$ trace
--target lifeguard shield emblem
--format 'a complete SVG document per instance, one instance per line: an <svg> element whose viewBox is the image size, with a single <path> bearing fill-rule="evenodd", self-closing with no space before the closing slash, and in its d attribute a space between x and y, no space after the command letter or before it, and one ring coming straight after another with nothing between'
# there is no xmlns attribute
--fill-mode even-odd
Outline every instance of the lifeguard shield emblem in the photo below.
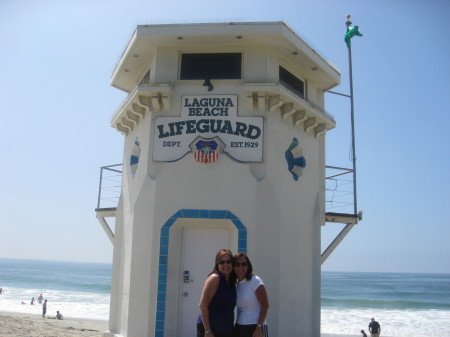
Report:
<svg viewBox="0 0 450 337"><path fill-rule="evenodd" d="M196 146L196 150L194 153L194 158L197 162L206 163L206 164L215 162L218 158L219 154L218 149L218 144L216 141L212 140L200 140L194 145Z"/></svg>

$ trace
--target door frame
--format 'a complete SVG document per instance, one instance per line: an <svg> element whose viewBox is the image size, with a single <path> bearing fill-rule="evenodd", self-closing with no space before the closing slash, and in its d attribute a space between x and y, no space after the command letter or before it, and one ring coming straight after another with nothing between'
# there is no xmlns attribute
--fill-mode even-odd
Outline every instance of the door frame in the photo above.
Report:
<svg viewBox="0 0 450 337"><path fill-rule="evenodd" d="M184 226L200 226L226 228L232 229L236 233L231 241L231 248L237 250L238 253L242 252L247 253L247 229L239 219L231 211L225 210L180 209L169 218L161 228L160 233L160 244L158 274L157 300L156 305L155 337L164 337L165 323L167 317L165 309L170 307L176 310L166 310L169 312L174 312L178 313L178 306L180 302L177 297L182 295L177 290L167 294L167 287L168 283L179 284L170 282L171 277L175 281L180 277L178 274L180 263L179 253L181 241L180 229ZM171 273L176 271L176 275L168 275L169 265ZM169 324L172 326L178 326L178 324ZM178 289L177 286L169 289ZM176 322L178 322L178 317L176 317Z"/></svg>

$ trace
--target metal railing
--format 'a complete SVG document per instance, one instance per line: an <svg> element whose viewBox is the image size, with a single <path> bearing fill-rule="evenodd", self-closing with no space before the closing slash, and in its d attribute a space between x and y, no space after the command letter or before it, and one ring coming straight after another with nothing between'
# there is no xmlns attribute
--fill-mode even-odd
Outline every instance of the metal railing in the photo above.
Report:
<svg viewBox="0 0 450 337"><path fill-rule="evenodd" d="M326 166L326 195L325 199L326 207L326 212L335 212L353 214L354 203L353 182L352 175L353 169L331 166Z"/></svg>
<svg viewBox="0 0 450 337"><path fill-rule="evenodd" d="M327 173L326 180L326 212L335 212L353 214L353 182L351 174L353 171L352 169L330 166L326 166ZM101 209L116 208L121 194L122 172L121 168L123 164L117 164L100 167L100 176L97 209Z"/></svg>
<svg viewBox="0 0 450 337"><path fill-rule="evenodd" d="M98 197L97 210L104 209L112 208L116 208L120 198L121 193L122 175L122 164L115 164L101 167L100 171L100 175Z"/></svg>

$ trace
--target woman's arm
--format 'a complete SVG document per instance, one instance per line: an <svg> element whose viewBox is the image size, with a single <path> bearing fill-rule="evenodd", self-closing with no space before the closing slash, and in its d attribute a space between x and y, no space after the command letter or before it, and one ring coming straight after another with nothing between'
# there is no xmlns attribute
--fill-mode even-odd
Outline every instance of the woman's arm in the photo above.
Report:
<svg viewBox="0 0 450 337"><path fill-rule="evenodd" d="M255 337L259 337L263 336L262 329L261 325L263 324L266 318L269 307L268 299L266 290L264 285L262 284L256 289L255 294L258 300L261 305L260 313L258 321L258 326L257 326L253 335Z"/></svg>
<svg viewBox="0 0 450 337"><path fill-rule="evenodd" d="M202 293L200 300L199 306L203 324L205 331L205 335L207 335L206 331L210 331L209 335L213 336L212 335L209 320L209 312L208 308L210 303L211 303L212 299L217 291L219 284L219 279L220 281L219 275L215 274L211 274L207 279L203 288Z"/></svg>

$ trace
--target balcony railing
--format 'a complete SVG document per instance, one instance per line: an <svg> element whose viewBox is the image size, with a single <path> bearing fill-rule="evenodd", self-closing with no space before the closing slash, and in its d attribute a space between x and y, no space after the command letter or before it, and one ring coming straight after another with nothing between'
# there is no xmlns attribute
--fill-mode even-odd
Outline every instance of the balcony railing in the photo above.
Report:
<svg viewBox="0 0 450 337"><path fill-rule="evenodd" d="M100 176L98 197L98 201L96 210L116 208L118 204L120 197L121 193L122 173L122 164L115 164L101 167L100 172Z"/></svg>
<svg viewBox="0 0 450 337"><path fill-rule="evenodd" d="M341 213L354 214L354 204L353 181L353 169L330 166L326 166L326 212Z"/></svg>
<svg viewBox="0 0 450 337"><path fill-rule="evenodd" d="M343 168L331 166L326 166L326 207L326 212L353 214L354 199L353 198L353 189L352 170L347 168ZM97 210L116 208L120 198L122 177L122 164L116 164L101 167L100 175Z"/></svg>

